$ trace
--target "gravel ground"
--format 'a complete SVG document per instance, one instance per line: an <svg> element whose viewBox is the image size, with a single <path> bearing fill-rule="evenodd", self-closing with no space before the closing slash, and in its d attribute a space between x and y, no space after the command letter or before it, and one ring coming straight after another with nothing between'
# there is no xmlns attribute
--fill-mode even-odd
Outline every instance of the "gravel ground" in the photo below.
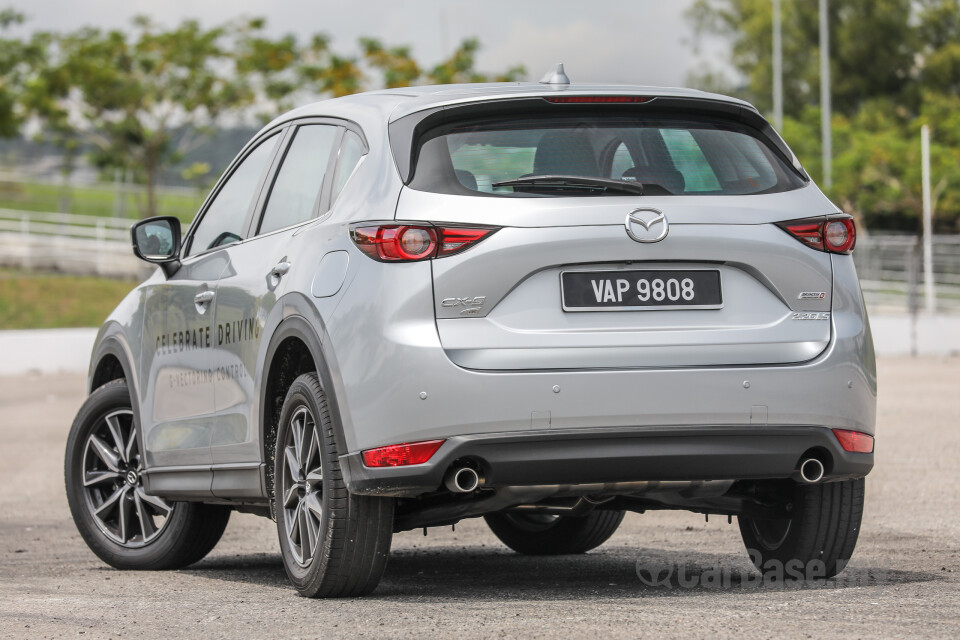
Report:
<svg viewBox="0 0 960 640"><path fill-rule="evenodd" d="M63 489L62 459L67 430L83 394L83 379L74 375L0 378L0 637L204 638L301 637L636 637L643 635L698 637L872 637L877 635L957 638L960 627L960 393L960 358L884 359L881 363L877 467L867 480L867 505L858 548L847 570L833 581L758 585L734 523L680 512L628 514L617 534L604 546L581 557L527 558L506 551L479 520L464 521L459 527L398 534L385 578L373 596L358 600L312 601L298 597L288 585L277 550L275 524L254 515L235 515L219 545L208 558L186 570L165 573L121 572L106 567L87 550L71 523ZM651 570L666 584L649 584Z"/></svg>

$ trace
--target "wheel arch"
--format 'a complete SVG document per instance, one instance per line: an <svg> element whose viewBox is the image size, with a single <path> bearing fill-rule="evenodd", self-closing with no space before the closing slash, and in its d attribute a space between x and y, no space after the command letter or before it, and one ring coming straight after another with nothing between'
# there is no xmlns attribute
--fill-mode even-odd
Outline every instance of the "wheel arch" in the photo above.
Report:
<svg viewBox="0 0 960 640"><path fill-rule="evenodd" d="M272 335L266 352L259 389L259 419L261 459L265 464L266 490L269 497L273 486L273 453L279 417L287 390L294 380L303 373L316 372L329 404L338 449L343 456L344 430L328 358L324 351L323 344L313 324L301 315L291 315L283 320ZM343 467L345 477L349 472Z"/></svg>
<svg viewBox="0 0 960 640"><path fill-rule="evenodd" d="M89 382L89 386L91 391L96 389L111 381L119 379L126 379L127 375L119 358L112 353L106 352L96 363Z"/></svg>
<svg viewBox="0 0 960 640"><path fill-rule="evenodd" d="M137 428L140 429L139 383L135 363L135 359L123 334L116 328L105 327L101 332L92 355L88 378L87 389L88 395L107 382L118 379L125 379L127 383Z"/></svg>
<svg viewBox="0 0 960 640"><path fill-rule="evenodd" d="M87 386L87 395L108 382L118 379L124 379L127 383L134 420L134 424L140 435L140 442L144 444L141 416L139 386L137 370L134 365L136 361L121 330L116 325L106 325L99 335L91 358Z"/></svg>
<svg viewBox="0 0 960 640"><path fill-rule="evenodd" d="M134 359L120 333L109 333L99 339L92 355L88 378L87 390L88 394L104 384L113 380L122 378L126 379L132 391L138 387L135 370L132 364Z"/></svg>

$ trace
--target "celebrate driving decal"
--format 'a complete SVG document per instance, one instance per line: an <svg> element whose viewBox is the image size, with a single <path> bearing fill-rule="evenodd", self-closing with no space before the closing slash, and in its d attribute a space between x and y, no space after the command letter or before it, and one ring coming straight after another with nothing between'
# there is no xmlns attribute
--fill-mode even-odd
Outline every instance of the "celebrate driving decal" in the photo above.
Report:
<svg viewBox="0 0 960 640"><path fill-rule="evenodd" d="M167 355L197 349L210 348L214 337L217 346L229 345L251 340L257 340L260 336L261 326L255 316L234 321L217 324L215 334L211 336L211 327L207 326L190 328L156 335L156 351L158 355Z"/></svg>

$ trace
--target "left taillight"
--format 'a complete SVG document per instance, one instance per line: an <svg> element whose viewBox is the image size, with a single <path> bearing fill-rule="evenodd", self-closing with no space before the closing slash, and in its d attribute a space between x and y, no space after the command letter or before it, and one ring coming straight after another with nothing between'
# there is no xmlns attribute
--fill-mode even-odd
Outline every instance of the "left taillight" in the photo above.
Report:
<svg viewBox="0 0 960 640"><path fill-rule="evenodd" d="M816 250L839 254L851 254L856 244L856 229L853 219L848 217L840 218L816 219L799 220L779 223L778 226L804 244Z"/></svg>
<svg viewBox="0 0 960 640"><path fill-rule="evenodd" d="M351 236L358 248L371 258L384 262L409 262L449 256L463 251L476 244L496 231L497 227L472 227L422 223L407 223L394 222L382 224L361 223L352 227Z"/></svg>

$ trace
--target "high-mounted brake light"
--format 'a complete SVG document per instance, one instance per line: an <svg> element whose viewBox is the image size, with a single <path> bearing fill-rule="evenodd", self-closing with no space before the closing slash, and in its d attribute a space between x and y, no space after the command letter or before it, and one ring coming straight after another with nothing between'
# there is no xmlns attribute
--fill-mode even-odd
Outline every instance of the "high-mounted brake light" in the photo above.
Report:
<svg viewBox="0 0 960 640"><path fill-rule="evenodd" d="M777 225L806 245L816 250L840 254L848 254L852 252L856 243L856 227L851 217L840 218L801 220L781 223Z"/></svg>
<svg viewBox="0 0 960 640"><path fill-rule="evenodd" d="M874 437L868 434L851 430L833 429L832 431L842 447L846 452L865 453L872 453L874 448Z"/></svg>
<svg viewBox="0 0 960 640"><path fill-rule="evenodd" d="M368 467L391 467L421 464L427 462L442 445L445 440L432 440L410 443L396 444L363 451L362 456L364 465Z"/></svg>
<svg viewBox="0 0 960 640"><path fill-rule="evenodd" d="M650 96L553 96L544 98L546 101L557 104L585 103L590 104L632 103L643 103L651 101L654 98Z"/></svg>
<svg viewBox="0 0 960 640"><path fill-rule="evenodd" d="M364 223L351 229L351 237L358 248L371 258L385 262L408 262L443 257L461 252L495 232L497 228L487 227L465 227L436 225L428 223L395 223L372 225Z"/></svg>

